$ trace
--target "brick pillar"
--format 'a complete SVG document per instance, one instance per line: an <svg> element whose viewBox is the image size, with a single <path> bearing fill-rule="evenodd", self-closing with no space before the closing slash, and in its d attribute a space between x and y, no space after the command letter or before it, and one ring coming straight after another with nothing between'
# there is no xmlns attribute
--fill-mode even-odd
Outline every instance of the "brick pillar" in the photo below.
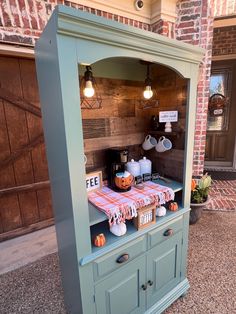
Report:
<svg viewBox="0 0 236 314"><path fill-rule="evenodd" d="M210 79L212 50L213 28L213 14L212 10L213 6L213 0L209 1L205 0L199 1L189 1L184 0L177 2L177 19L175 27L176 31L176 39L181 40L194 45L200 46L206 50L203 60L200 67L198 88L197 91L197 110L196 115L195 138L194 146L193 167L193 174L196 178L202 175L204 168L204 162L206 139L207 113L208 111L209 87Z"/></svg>

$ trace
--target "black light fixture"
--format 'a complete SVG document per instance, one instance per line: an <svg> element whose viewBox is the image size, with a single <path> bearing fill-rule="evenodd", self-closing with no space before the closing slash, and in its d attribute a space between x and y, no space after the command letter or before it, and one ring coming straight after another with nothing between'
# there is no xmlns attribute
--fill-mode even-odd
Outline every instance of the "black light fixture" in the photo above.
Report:
<svg viewBox="0 0 236 314"><path fill-rule="evenodd" d="M151 63L146 62L147 68L147 72L145 82L145 88L143 92L143 95L145 99L149 99L152 98L153 94L152 87L151 88L152 82L150 78L149 68L150 64Z"/></svg>
<svg viewBox="0 0 236 314"><path fill-rule="evenodd" d="M95 91L93 86L94 80L94 79L91 66L86 66L86 70L84 74L85 88L84 86L83 92L84 96L88 98L90 98L94 95Z"/></svg>

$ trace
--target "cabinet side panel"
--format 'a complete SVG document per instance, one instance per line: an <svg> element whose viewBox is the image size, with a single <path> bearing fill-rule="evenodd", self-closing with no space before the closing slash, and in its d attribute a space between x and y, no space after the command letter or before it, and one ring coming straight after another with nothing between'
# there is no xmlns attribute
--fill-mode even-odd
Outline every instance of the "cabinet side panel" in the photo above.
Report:
<svg viewBox="0 0 236 314"><path fill-rule="evenodd" d="M81 132L82 128L80 116L79 97L76 104L72 99L79 89L78 85L74 87L68 79L68 71L73 76L77 71L76 51L74 48L74 40L67 37L63 46L59 47L60 42L56 33L57 21L57 10L55 10L41 37L36 46L36 62L42 110L44 132L52 193L53 205L55 217L57 237L65 301L68 313L89 313L93 314L95 311L94 304L92 300L93 292L93 280L91 267L79 267L79 257L89 254L91 249L88 219L88 207L85 187L81 187L81 182L85 176L84 164L82 164L83 149L80 149L83 145ZM71 95L65 103L65 98L70 89ZM75 144L73 141L77 135L79 141ZM88 291L86 298L84 290ZM80 121L76 126L75 120ZM67 71L64 70L67 65ZM78 162L74 163L77 158ZM75 134L70 136L72 132Z"/></svg>

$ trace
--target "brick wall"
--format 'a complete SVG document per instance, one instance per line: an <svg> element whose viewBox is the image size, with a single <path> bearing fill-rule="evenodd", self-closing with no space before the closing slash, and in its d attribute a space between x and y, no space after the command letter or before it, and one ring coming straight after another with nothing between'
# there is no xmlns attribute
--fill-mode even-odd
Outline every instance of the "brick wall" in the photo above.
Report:
<svg viewBox="0 0 236 314"><path fill-rule="evenodd" d="M220 28L215 28L213 37L214 39L213 44L213 48L212 52L213 56L223 55L236 54L236 26L230 26L226 27Z"/></svg>
<svg viewBox="0 0 236 314"><path fill-rule="evenodd" d="M118 15L80 5L69 1L59 0L50 0L46 1L38 0L2 0L0 3L0 41L7 43L15 43L23 45L34 46L35 42L40 35L46 24L53 10L57 4L61 4L92 13L93 14L100 16L146 30L150 30L150 25L146 23L141 22Z"/></svg>

